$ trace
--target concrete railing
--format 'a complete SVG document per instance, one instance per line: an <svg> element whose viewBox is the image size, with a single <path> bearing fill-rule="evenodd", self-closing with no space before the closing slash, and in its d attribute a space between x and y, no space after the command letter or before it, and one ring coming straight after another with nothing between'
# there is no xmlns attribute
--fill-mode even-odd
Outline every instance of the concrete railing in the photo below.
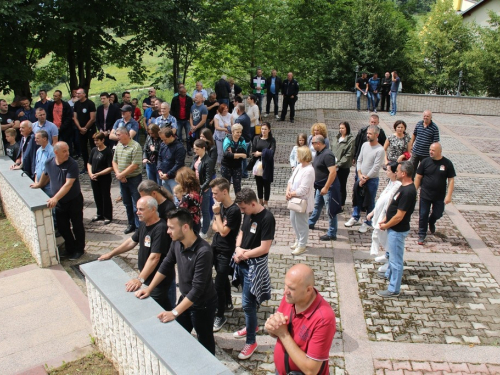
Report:
<svg viewBox="0 0 500 375"><path fill-rule="evenodd" d="M160 322L156 316L164 310L151 298L143 300L137 299L134 294L125 292L125 284L130 278L113 260L102 262L97 261L80 266L81 270L85 274L93 332L98 346L105 356L112 361L121 374L170 374L174 375L211 374L217 374L228 375L233 374L181 326L175 321L165 324Z"/></svg>
<svg viewBox="0 0 500 375"><path fill-rule="evenodd" d="M32 255L40 267L49 267L59 263L59 257L55 237L52 210L47 207L48 196L40 189L31 189L29 185L34 182L19 170L10 170L10 167L13 163L9 157L4 156L0 156L0 198L2 202L4 212L23 240L28 247Z"/></svg>
<svg viewBox="0 0 500 375"><path fill-rule="evenodd" d="M420 112L426 109L439 113L467 114L472 115L485 115L500 116L500 98L495 98L456 96L426 95L399 93L397 97L397 108L398 112ZM352 92L327 92L305 91L299 93L296 105L296 110L332 109L333 110L351 110L356 109L356 95ZM361 98L361 109L367 109L366 97ZM281 108L281 97L280 99L280 110Z"/></svg>

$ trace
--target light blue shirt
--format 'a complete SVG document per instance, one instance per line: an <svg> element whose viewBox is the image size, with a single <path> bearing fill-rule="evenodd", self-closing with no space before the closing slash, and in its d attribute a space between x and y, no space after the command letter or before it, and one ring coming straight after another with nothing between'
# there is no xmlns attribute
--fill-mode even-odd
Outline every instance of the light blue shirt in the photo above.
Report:
<svg viewBox="0 0 500 375"><path fill-rule="evenodd" d="M177 121L176 118L169 114L167 118L163 118L163 116L157 117L155 120L155 124L159 126L161 128L165 127L169 122L172 129L178 129L177 125Z"/></svg>
<svg viewBox="0 0 500 375"><path fill-rule="evenodd" d="M33 123L33 133L37 134L36 133L41 130L45 130L48 134L49 138L49 142L52 146L53 136L58 136L59 130L55 124L49 121L45 121L45 122L42 127L39 122L38 120L37 122Z"/></svg>
<svg viewBox="0 0 500 375"><path fill-rule="evenodd" d="M47 144L45 148L39 147L37 151L36 152L36 157L35 172L38 180L40 179L42 175L45 170L45 162L49 159L56 156L55 155L51 143Z"/></svg>
<svg viewBox="0 0 500 375"><path fill-rule="evenodd" d="M118 129L118 127L126 127L128 131L135 130L136 134L133 138L134 141L138 142L139 140L139 125L137 121L134 121L136 120L132 118L126 123L125 124L125 120L122 118L116 121L113 127L114 130Z"/></svg>
<svg viewBox="0 0 500 375"><path fill-rule="evenodd" d="M202 91L197 91L196 88L193 92L192 97L194 101L195 96L197 93L201 93L203 96L204 100L207 100L208 99L208 95L206 90L204 89L200 90Z"/></svg>
<svg viewBox="0 0 500 375"><path fill-rule="evenodd" d="M271 83L270 90L272 94L276 94L275 84L276 78L277 77L271 77Z"/></svg>

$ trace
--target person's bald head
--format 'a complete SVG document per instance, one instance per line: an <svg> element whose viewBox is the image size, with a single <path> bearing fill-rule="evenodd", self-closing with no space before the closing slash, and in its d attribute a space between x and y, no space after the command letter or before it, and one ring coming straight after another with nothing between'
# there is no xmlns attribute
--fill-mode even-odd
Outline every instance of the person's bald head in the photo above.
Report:
<svg viewBox="0 0 500 375"><path fill-rule="evenodd" d="M442 157L442 147L440 143L438 142L436 142L430 145L429 151L430 157L434 160L440 160Z"/></svg>
<svg viewBox="0 0 500 375"><path fill-rule="evenodd" d="M315 285L314 271L308 266L304 264L296 264L289 269L285 277L285 292L284 292L287 303L302 305L306 304L315 296L314 283Z"/></svg>

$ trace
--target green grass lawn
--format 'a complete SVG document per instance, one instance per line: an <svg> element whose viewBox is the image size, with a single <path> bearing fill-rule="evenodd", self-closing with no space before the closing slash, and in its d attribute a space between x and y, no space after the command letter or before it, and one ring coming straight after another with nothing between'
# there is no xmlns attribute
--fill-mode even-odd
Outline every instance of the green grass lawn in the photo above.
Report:
<svg viewBox="0 0 500 375"><path fill-rule="evenodd" d="M110 361L104 357L102 353L98 352L94 352L78 360L66 363L59 367L54 369L48 369L48 375L71 375L75 374L88 375L116 375L120 373L115 369Z"/></svg>
<svg viewBox="0 0 500 375"><path fill-rule="evenodd" d="M0 241L0 272L7 270L21 267L35 262L28 249L14 228L6 217L0 214L0 233L2 233L2 241Z"/></svg>

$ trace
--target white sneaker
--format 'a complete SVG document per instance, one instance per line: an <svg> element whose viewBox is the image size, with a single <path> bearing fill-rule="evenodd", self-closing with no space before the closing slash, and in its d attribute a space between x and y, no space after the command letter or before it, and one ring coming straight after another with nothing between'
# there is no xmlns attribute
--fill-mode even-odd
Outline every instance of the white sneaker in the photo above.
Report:
<svg viewBox="0 0 500 375"><path fill-rule="evenodd" d="M263 115L261 116L265 118L269 116L269 114L263 114Z"/></svg>
<svg viewBox="0 0 500 375"><path fill-rule="evenodd" d="M292 255L299 255L305 252L306 250L306 246L302 246L304 247L298 247L290 253L292 253Z"/></svg>
<svg viewBox="0 0 500 375"><path fill-rule="evenodd" d="M360 225L359 220L358 220L353 217L351 217L348 222L344 223L345 227L351 227L355 225Z"/></svg>
<svg viewBox="0 0 500 375"><path fill-rule="evenodd" d="M383 265L378 268L378 272L382 272L385 273L387 271L389 264L387 263Z"/></svg>
<svg viewBox="0 0 500 375"><path fill-rule="evenodd" d="M276 119L280 119L280 116L276 115L275 117Z"/></svg>
<svg viewBox="0 0 500 375"><path fill-rule="evenodd" d="M361 233L366 233L370 227L369 225L364 222L363 222L358 230Z"/></svg>
<svg viewBox="0 0 500 375"><path fill-rule="evenodd" d="M199 235L202 239L206 239L208 236L208 235L203 233L200 231Z"/></svg>
<svg viewBox="0 0 500 375"><path fill-rule="evenodd" d="M291 246L290 244L290 249L294 250L296 249L298 245L298 241L296 240Z"/></svg>
<svg viewBox="0 0 500 375"><path fill-rule="evenodd" d="M387 263L388 261L387 257L384 255L382 255L374 258L375 262L380 263Z"/></svg>

